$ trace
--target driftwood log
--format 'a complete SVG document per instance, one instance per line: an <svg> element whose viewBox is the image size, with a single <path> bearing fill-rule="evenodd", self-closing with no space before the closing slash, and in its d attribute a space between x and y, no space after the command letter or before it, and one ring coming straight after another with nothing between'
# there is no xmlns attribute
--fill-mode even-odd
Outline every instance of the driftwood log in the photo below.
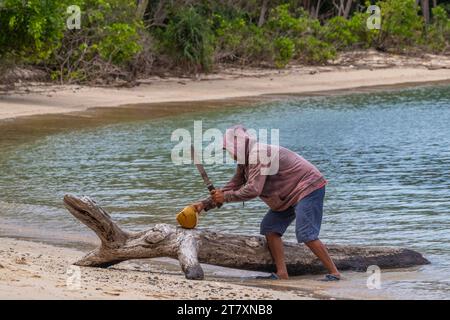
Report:
<svg viewBox="0 0 450 320"><path fill-rule="evenodd" d="M95 232L102 242L100 246L75 263L78 266L106 268L126 260L147 258L166 257L178 259L187 279L203 279L204 274L200 263L204 263L226 267L258 271L274 271L274 266L264 238L260 236L248 236L219 233L197 229L189 230L167 224L158 224L143 232L128 232L123 230L110 218L109 214L94 201L88 197L78 197L67 194L64 198L64 204L71 214ZM327 247L339 270L366 271L368 266L375 265L381 268L400 268L426 264L430 263L419 253L411 250L399 248L331 245ZM287 242L285 246L286 263L290 275L296 275L320 273L325 271L319 260L302 244Z"/></svg>

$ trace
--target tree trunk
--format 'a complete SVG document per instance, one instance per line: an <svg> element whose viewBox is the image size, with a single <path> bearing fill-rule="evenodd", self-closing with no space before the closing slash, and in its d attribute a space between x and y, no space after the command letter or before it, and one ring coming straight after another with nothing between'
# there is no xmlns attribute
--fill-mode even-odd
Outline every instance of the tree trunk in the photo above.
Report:
<svg viewBox="0 0 450 320"><path fill-rule="evenodd" d="M80 266L105 268L129 259L137 259L161 257L171 257L179 260L182 269L187 279L203 279L204 275L200 263L206 263L226 267L259 271L274 271L274 266L264 238L260 236L248 236L219 233L197 229L189 230L166 224L157 224L146 231L133 233L122 230L110 217L106 211L89 198L66 195L64 199L64 204L71 214L95 232L102 242L100 246L75 263ZM328 249L338 268L344 270L366 271L367 267L375 264L381 268L396 268L427 264L429 263L421 254L411 250L398 248L329 245ZM291 275L311 274L324 272L324 268L318 259L303 245L287 241L285 245L285 252L287 268Z"/></svg>
<svg viewBox="0 0 450 320"><path fill-rule="evenodd" d="M164 20L165 20L167 16L166 7L166 0L160 0L158 3L158 4L153 15L152 23L152 26L164 26Z"/></svg>
<svg viewBox="0 0 450 320"><path fill-rule="evenodd" d="M143 20L149 1L150 0L138 0L138 4L137 8L136 15L138 19Z"/></svg>
<svg viewBox="0 0 450 320"><path fill-rule="evenodd" d="M430 13L429 0L421 0L423 16L426 24L429 24L430 22Z"/></svg>
<svg viewBox="0 0 450 320"><path fill-rule="evenodd" d="M337 16L341 16L342 15L341 12L343 12L343 1L345 0L339 0L339 4L337 4L335 0L333 0L333 4L334 6L337 10Z"/></svg>
<svg viewBox="0 0 450 320"><path fill-rule="evenodd" d="M347 1L344 11L343 15L345 19L348 19L351 11L352 5L354 1L355 0L347 0Z"/></svg>
<svg viewBox="0 0 450 320"><path fill-rule="evenodd" d="M268 6L269 0L263 0L263 2L261 8L260 15L258 23L258 27L262 27L264 25L267 11L268 10Z"/></svg>
<svg viewBox="0 0 450 320"><path fill-rule="evenodd" d="M317 3L317 5L315 9L314 10L314 16L312 16L316 19L318 19L321 5L321 0L318 0Z"/></svg>
<svg viewBox="0 0 450 320"><path fill-rule="evenodd" d="M303 9L307 11L308 12L310 12L311 6L311 0L303 0L301 6L302 4Z"/></svg>

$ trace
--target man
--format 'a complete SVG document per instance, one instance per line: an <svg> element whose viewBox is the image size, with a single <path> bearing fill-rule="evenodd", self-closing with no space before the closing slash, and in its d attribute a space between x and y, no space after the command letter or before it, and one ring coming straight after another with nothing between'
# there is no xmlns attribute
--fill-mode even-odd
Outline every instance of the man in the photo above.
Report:
<svg viewBox="0 0 450 320"><path fill-rule="evenodd" d="M324 244L319 240L326 181L318 169L302 157L286 148L258 143L247 132L243 126L234 126L226 131L224 138L224 147L238 163L235 175L222 189L217 189L211 193L211 197L194 204L198 212L207 211L222 203L247 201L259 197L269 206L269 210L261 222L260 233L266 237L268 246L276 266L277 271L270 276L274 279L288 279L288 274L285 262L283 242L281 238L289 225L296 219L296 236L298 241L306 244L309 248L320 260L329 271L325 277L324 281L340 281L340 274L330 256ZM261 156L264 151L271 161L263 161ZM276 171L270 172L275 167Z"/></svg>

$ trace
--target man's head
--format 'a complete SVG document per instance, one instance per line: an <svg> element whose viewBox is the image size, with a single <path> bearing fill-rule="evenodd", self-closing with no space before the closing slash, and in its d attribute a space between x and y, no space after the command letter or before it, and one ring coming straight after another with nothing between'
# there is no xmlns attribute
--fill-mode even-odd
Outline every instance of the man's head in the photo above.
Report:
<svg viewBox="0 0 450 320"><path fill-rule="evenodd" d="M236 125L226 130L223 140L223 149L227 150L231 157L240 164L244 164L248 155L249 149L249 145L254 142L254 139L248 134L247 130L244 126L240 125Z"/></svg>

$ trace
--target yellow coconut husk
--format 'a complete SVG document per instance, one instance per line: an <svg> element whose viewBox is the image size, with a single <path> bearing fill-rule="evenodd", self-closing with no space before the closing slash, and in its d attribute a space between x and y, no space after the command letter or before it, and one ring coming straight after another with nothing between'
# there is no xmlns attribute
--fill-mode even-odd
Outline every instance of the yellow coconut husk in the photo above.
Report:
<svg viewBox="0 0 450 320"><path fill-rule="evenodd" d="M196 227L198 222L198 213L194 206L188 206L185 208L177 214L176 218L179 224L184 228L188 229L192 229Z"/></svg>

